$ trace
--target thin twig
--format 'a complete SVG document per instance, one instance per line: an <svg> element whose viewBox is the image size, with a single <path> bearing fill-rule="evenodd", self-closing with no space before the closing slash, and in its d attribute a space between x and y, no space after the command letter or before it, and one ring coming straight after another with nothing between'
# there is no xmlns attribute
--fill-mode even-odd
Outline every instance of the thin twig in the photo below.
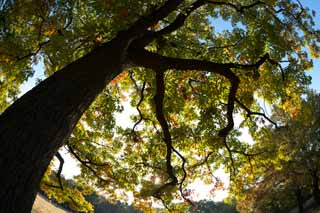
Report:
<svg viewBox="0 0 320 213"><path fill-rule="evenodd" d="M251 117L249 116L254 115L262 116L263 117L271 123L277 128L278 128L278 126L276 122L272 121L269 117L265 115L265 113L258 112L254 112L252 111L246 106L236 98L235 100L237 104L238 103L247 113L247 117Z"/></svg>
<svg viewBox="0 0 320 213"><path fill-rule="evenodd" d="M68 148L68 149L73 156L84 166L88 169L100 180L107 184L111 183L110 182L110 181L114 181L110 178L108 180L103 178L102 177L98 175L97 171L93 169L93 168L88 165L89 162L87 161L82 160L76 153L72 147L68 144L66 145ZM93 165L95 165L94 163Z"/></svg>
<svg viewBox="0 0 320 213"><path fill-rule="evenodd" d="M183 191L183 184L187 176L187 171L186 173L185 165L187 161L184 156L173 147L172 148L172 149L179 157L182 161L182 163L181 167L183 171L183 176L179 184L179 190L181 195L183 199L189 203L190 205L194 207L195 205L190 199L186 197Z"/></svg>

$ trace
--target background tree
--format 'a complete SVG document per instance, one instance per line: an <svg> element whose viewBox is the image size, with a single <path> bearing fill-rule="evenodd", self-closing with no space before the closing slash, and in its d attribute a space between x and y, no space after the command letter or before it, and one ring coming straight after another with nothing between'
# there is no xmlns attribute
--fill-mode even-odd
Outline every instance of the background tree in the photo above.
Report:
<svg viewBox="0 0 320 213"><path fill-rule="evenodd" d="M215 202L206 200L202 200L197 203L197 209L190 212L197 213L214 213L218 212L219 213L234 213L238 212L236 210L235 205L231 204L227 204L222 202Z"/></svg>
<svg viewBox="0 0 320 213"><path fill-rule="evenodd" d="M303 88L309 80L303 71L313 66L304 47L308 46L315 57L319 54L319 31L314 29L313 13L298 2L281 0L253 1L249 0L228 2L204 0L190 1L173 0L167 1L84 1L70 0L48 1L10 1L2 0L0 5L1 15L1 106L4 111L0 117L0 168L2 173L0 181L4 186L0 192L0 211L5 212L26 212L30 210L41 179L51 160L61 146L66 145L70 153L81 163L82 175L77 178L79 182L98 187L112 198L116 198L124 191L131 191L135 197L134 204L142 208L160 200L168 208L174 208L170 201L177 197L191 203L186 185L198 177L208 182L216 182L211 172L224 163L233 177L236 167L248 154L245 150L246 146L236 139L237 131L232 131L234 126L233 113L243 111L249 115L261 114L251 110L261 111L255 97L264 98L292 112ZM137 110L138 115L133 116L134 126L128 130L115 126L114 114L122 108L118 101L127 97ZM30 65L44 62L46 79L28 93L16 100L20 84L33 74ZM221 32L215 31L213 24L219 17L231 23L232 29Z"/></svg>
<svg viewBox="0 0 320 213"><path fill-rule="evenodd" d="M238 199L238 207L247 213L249 205L253 213L254 212L260 211L265 212L287 212L297 206L303 213L303 204L313 196L315 203L320 204L319 199L319 144L320 136L319 134L320 96L313 91L307 91L306 95L302 98L301 109L290 114L277 107L274 111L273 119L277 120L277 124L281 126L280 128L274 128L273 126L265 127L255 134L255 138L257 142L252 148L256 152L261 152L261 155L253 157L250 162L247 162L242 165L240 174L234 183L233 192Z"/></svg>

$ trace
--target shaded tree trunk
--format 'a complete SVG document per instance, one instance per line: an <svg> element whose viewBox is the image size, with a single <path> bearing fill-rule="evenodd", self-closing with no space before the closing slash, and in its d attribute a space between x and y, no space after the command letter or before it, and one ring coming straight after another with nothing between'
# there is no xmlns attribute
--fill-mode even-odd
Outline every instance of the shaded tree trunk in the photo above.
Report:
<svg viewBox="0 0 320 213"><path fill-rule="evenodd" d="M7 109L0 117L0 139L1 143L0 156L0 183L2 183L0 191L0 213L25 213L30 212L42 177L50 162L57 150L65 143L78 120L95 98L105 87L108 82L120 73L127 44L122 39L115 39L102 46L97 48L87 55L62 69L41 83L23 96Z"/></svg>
<svg viewBox="0 0 320 213"><path fill-rule="evenodd" d="M317 204L320 204L320 194L319 185L319 181L317 173L318 173L316 169L315 171L312 172L312 187L313 187L312 191L314 199Z"/></svg>
<svg viewBox="0 0 320 213"><path fill-rule="evenodd" d="M303 213L304 211L303 204L304 204L301 188L299 187L297 187L295 191L295 195L296 195L297 202L299 213Z"/></svg>

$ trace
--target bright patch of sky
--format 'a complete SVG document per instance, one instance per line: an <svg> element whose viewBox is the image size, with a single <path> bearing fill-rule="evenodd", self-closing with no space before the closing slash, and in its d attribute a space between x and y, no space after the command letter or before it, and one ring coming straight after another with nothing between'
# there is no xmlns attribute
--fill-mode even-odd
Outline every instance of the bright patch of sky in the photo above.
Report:
<svg viewBox="0 0 320 213"><path fill-rule="evenodd" d="M35 72L32 78L29 78L28 81L21 85L20 90L20 92L19 97L20 97L28 91L32 89L35 85L42 80L44 80L46 77L44 73L45 67L43 61L44 60L38 60L41 62L37 63L39 64L33 65L33 70L34 68Z"/></svg>
<svg viewBox="0 0 320 213"><path fill-rule="evenodd" d="M223 187L220 189L215 189L215 184L205 184L202 180L198 179L196 179L193 183L188 186L188 189L194 190L193 191L191 195L192 200L196 201L205 200L213 200L217 202L224 201L222 200L228 196L229 178L226 177L226 174L223 168L219 168L218 170L214 172L215 177L223 182Z"/></svg>
<svg viewBox="0 0 320 213"><path fill-rule="evenodd" d="M223 20L223 19L219 17L217 18L209 18L210 23L211 23L214 28L214 31L218 33L221 33L225 31L232 30L233 27L232 26L230 22L228 21Z"/></svg>

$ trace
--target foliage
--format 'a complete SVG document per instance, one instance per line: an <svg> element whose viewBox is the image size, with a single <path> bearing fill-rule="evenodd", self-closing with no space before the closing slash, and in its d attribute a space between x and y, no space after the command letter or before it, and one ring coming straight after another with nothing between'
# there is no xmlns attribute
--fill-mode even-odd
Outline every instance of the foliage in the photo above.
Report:
<svg viewBox="0 0 320 213"><path fill-rule="evenodd" d="M320 96L313 91L308 91L304 98L302 99L301 108L294 116L278 108L274 110L273 118L276 119L281 127L275 128L271 126L260 129L255 138L257 142L252 148L253 152L262 154L253 157L250 162L247 162L240 166L240 173L232 188L232 192L238 201L238 208L245 212L251 211L256 212L260 211L265 212L287 212L294 207L299 205L298 200L303 203L313 196L315 200L319 193L319 186L317 182L319 178L319 143L320 137L319 133L320 125L319 121L320 111Z"/></svg>
<svg viewBox="0 0 320 213"><path fill-rule="evenodd" d="M71 180L66 180L62 177L60 177L60 180L57 180L57 174L49 168L43 178L41 186L42 190L49 199L52 199L59 204L63 204L67 208L77 212L93 212L94 209L92 204L86 200L85 196L92 194L92 190L85 185L85 188ZM61 185L55 184L60 181L61 181Z"/></svg>
<svg viewBox="0 0 320 213"><path fill-rule="evenodd" d="M146 35L136 41L136 45L128 49L127 63L124 72L112 81L85 113L75 128L66 147L74 158L79 161L82 172L76 179L79 183L98 188L106 194L110 200L129 200L128 192L134 195L134 205L142 209L147 209L152 203L161 202L168 208L178 211L189 208L187 204L175 205L170 201L177 199L191 203L191 193L186 186L198 177L208 183L217 183L213 172L222 165L234 176L237 167L247 160L248 145L237 140L240 131L232 130L234 126L233 113L240 113L253 117L261 109L257 98L263 99L292 114L298 110L300 96L309 80L304 71L312 68L312 62L307 53L306 47L312 50L313 56L318 56L320 33L314 27L313 15L310 10L293 1L287 0L277 0L253 1L249 0L225 1L196 1L186 0L173 10L171 14L160 20L154 26L150 27L148 33L154 36L149 43ZM141 1L137 0L87 0L25 1L21 0L11 1L1 0L0 33L0 112L16 99L19 91L19 85L33 75L32 66L37 63L44 63L46 76L50 76L58 70L115 37L122 30L127 29L142 17L155 11L165 5L166 1L158 0ZM128 101L137 112L132 115L132 128L120 127L115 121L115 114L122 111L121 101ZM213 24L220 17L227 23L231 23L231 28L221 32L214 28ZM63 197L69 189L62 192L52 189L52 196ZM257 126L245 121L242 126L249 125L253 133ZM147 44L141 48L140 43Z"/></svg>
<svg viewBox="0 0 320 213"><path fill-rule="evenodd" d="M142 212L125 203L117 202L112 204L107 202L106 198L102 196L97 194L94 190L89 188L85 188L78 183L71 179L67 179L60 177L64 187L68 188L61 190L61 186L57 185L53 185L57 180L57 174L52 171L49 177L47 173L42 182L42 188L44 195L53 201L53 202L57 203L67 209L76 212L89 212L102 213L106 212L121 213L139 213ZM47 171L50 172L50 169Z"/></svg>

